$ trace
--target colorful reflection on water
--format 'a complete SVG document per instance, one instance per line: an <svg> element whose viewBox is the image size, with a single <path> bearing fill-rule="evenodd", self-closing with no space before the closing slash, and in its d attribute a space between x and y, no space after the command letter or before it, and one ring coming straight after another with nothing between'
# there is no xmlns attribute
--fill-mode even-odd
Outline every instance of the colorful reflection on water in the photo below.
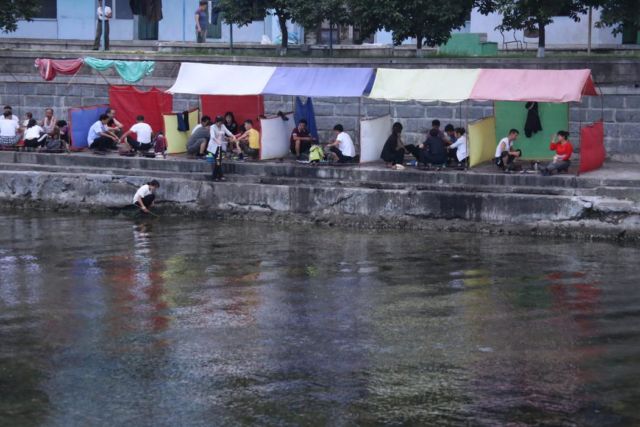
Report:
<svg viewBox="0 0 640 427"><path fill-rule="evenodd" d="M290 425L310 424L535 425L631 425L640 423L640 325L639 248L612 244L432 233L369 232L188 219L142 223L113 219L19 217L0 215L0 425L198 425L243 424Z"/></svg>

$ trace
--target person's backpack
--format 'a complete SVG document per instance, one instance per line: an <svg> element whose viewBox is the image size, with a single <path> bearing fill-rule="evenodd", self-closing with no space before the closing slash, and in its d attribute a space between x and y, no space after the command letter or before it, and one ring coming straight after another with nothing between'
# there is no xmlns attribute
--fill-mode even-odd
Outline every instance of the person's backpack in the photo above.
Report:
<svg viewBox="0 0 640 427"><path fill-rule="evenodd" d="M314 162L319 162L324 159L324 154L322 148L318 145L314 145L310 148L309 155L309 161L313 163Z"/></svg>

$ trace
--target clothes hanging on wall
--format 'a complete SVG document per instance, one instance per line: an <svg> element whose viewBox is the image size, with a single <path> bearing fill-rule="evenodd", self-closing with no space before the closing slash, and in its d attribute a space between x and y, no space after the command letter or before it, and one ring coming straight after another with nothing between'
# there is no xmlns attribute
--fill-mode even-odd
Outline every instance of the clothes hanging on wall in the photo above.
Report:
<svg viewBox="0 0 640 427"><path fill-rule="evenodd" d="M38 69L41 76L45 81L52 81L58 74L69 75L75 75L83 65L84 61L83 58L66 60L57 60L41 58L37 58L35 61L35 65Z"/></svg>
<svg viewBox="0 0 640 427"><path fill-rule="evenodd" d="M150 74L154 71L155 65L155 61L130 61L110 60L106 60L89 57L85 57L84 62L91 67L99 71L104 71L112 67L114 67L123 80L128 83L136 83L146 76Z"/></svg>
<svg viewBox="0 0 640 427"><path fill-rule="evenodd" d="M189 130L190 129L189 118L189 111L184 111L181 113L176 113L177 119L177 130L181 132L185 132Z"/></svg>
<svg viewBox="0 0 640 427"><path fill-rule="evenodd" d="M528 109L527 117L524 128L525 134L527 138L531 138L534 134L543 130L539 114L539 107L538 102L527 102L524 107Z"/></svg>
<svg viewBox="0 0 640 427"><path fill-rule="evenodd" d="M145 16L149 20L153 22L157 22L162 20L163 16L162 11L162 0L130 0L129 3L133 14L136 15Z"/></svg>

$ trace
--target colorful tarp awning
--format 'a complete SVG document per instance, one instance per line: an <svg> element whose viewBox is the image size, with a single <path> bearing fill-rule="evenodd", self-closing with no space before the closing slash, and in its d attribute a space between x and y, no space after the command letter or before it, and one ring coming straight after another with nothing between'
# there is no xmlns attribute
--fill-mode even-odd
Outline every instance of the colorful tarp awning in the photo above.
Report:
<svg viewBox="0 0 640 427"><path fill-rule="evenodd" d="M598 94L593 81L590 70L531 70L509 69L482 69L469 99L477 100L498 101L529 101L558 103L579 102L583 95L597 96Z"/></svg>
<svg viewBox="0 0 640 427"><path fill-rule="evenodd" d="M429 102L439 101L453 103L464 101L469 98L480 73L480 69L421 69L417 70L393 69L378 69L375 81L369 97L392 101L409 101L413 100Z"/></svg>
<svg viewBox="0 0 640 427"><path fill-rule="evenodd" d="M262 94L265 87L277 68L273 67L242 66L230 65L202 64L192 63L182 63L175 84L166 92L199 95L257 95Z"/></svg>
<svg viewBox="0 0 640 427"><path fill-rule="evenodd" d="M369 89L374 73L373 68L356 68L278 67L275 71L264 89L263 94L316 97L361 97Z"/></svg>

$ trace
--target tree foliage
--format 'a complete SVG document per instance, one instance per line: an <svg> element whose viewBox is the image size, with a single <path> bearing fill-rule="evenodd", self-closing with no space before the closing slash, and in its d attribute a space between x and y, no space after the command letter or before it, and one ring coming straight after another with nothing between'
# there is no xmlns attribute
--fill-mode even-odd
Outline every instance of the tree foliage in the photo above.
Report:
<svg viewBox="0 0 640 427"><path fill-rule="evenodd" d="M596 6L600 6L601 10L600 20L596 25L601 28L604 27L612 27L612 31L614 35L623 32L623 26L628 25L636 28L640 27L640 0L603 0L597 2Z"/></svg>
<svg viewBox="0 0 640 427"><path fill-rule="evenodd" d="M293 11L298 1L294 0L219 0L218 6L223 14L224 21L230 24L232 23L241 26L247 25L254 21L264 19L268 14L272 14L277 17L282 36L281 47L288 48L288 29L286 25L287 21L293 19Z"/></svg>
<svg viewBox="0 0 640 427"><path fill-rule="evenodd" d="M36 0L0 0L0 31L7 33L16 31L17 27L17 22L20 20L31 20L40 9L40 1Z"/></svg>
<svg viewBox="0 0 640 427"><path fill-rule="evenodd" d="M502 14L503 18L502 24L498 28L505 30L526 30L538 33L539 45L538 56L544 56L544 50L546 43L546 27L553 22L553 17L561 15L569 17L575 21L580 21L580 15L585 13L591 3L596 3L588 0L478 0L478 6L481 12L485 14L496 12Z"/></svg>

